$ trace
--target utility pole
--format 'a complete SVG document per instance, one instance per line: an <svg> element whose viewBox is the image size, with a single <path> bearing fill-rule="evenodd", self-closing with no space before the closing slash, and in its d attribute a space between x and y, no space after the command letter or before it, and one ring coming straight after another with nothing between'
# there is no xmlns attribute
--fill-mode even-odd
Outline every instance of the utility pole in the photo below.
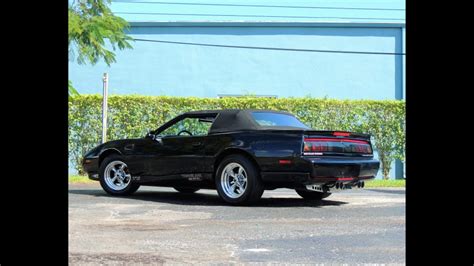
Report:
<svg viewBox="0 0 474 266"><path fill-rule="evenodd" d="M108 73L104 73L103 76L103 95L102 114L102 143L105 143L106 141L107 135L106 137L107 131L107 112L108 88Z"/></svg>

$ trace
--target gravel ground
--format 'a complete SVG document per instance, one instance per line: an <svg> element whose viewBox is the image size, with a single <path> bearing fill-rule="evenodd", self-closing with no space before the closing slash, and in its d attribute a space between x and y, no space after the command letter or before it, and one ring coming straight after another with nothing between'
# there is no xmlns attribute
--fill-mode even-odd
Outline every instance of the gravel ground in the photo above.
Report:
<svg viewBox="0 0 474 266"><path fill-rule="evenodd" d="M213 190L201 190L192 195L181 194L169 188L141 187L133 196L122 198L107 196L97 184L71 184L69 188L69 264L76 265L114 264L118 265L141 264L263 264L273 263L310 264L356 263L405 264L405 189L375 189L355 190L334 194L320 202L305 202L293 190L283 189L265 192L262 199L256 206L246 207L226 206Z"/></svg>

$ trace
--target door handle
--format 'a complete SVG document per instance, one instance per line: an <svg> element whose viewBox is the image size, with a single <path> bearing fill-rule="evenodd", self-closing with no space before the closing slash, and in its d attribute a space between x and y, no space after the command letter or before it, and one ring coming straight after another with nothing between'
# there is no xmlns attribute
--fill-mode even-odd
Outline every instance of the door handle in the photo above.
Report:
<svg viewBox="0 0 474 266"><path fill-rule="evenodd" d="M194 147L197 147L202 145L202 142L196 142L192 143L193 148Z"/></svg>

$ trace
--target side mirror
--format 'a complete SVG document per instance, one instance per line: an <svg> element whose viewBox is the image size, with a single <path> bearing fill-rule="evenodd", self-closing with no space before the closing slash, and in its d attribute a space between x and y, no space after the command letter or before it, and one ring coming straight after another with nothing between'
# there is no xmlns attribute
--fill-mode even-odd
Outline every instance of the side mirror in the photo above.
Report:
<svg viewBox="0 0 474 266"><path fill-rule="evenodd" d="M146 136L150 138L155 141L160 142L158 143L162 144L162 139L161 137L156 135L152 133L152 131L151 131L149 132L148 132Z"/></svg>
<svg viewBox="0 0 474 266"><path fill-rule="evenodd" d="M152 139L156 141L161 144L162 144L162 137L154 135L153 135Z"/></svg>
<svg viewBox="0 0 474 266"><path fill-rule="evenodd" d="M146 135L146 137L148 137L154 140L155 136L155 135L150 132L152 131L149 131Z"/></svg>

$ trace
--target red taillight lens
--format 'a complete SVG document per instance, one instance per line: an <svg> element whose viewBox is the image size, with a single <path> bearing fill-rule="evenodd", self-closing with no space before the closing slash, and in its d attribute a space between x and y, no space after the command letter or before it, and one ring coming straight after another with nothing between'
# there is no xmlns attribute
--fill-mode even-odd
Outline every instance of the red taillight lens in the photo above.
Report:
<svg viewBox="0 0 474 266"><path fill-rule="evenodd" d="M308 141L305 140L304 145L304 151L309 152L317 152L328 151L328 144L324 142Z"/></svg>
<svg viewBox="0 0 474 266"><path fill-rule="evenodd" d="M372 154L371 144L367 141L350 139L339 138L305 138L303 152L325 152L348 153L357 153Z"/></svg>
<svg viewBox="0 0 474 266"><path fill-rule="evenodd" d="M349 132L334 132L333 135L336 136L343 136L347 137L351 135L350 134Z"/></svg>
<svg viewBox="0 0 474 266"><path fill-rule="evenodd" d="M312 150L313 151L321 152L324 151L328 151L328 143L322 142L311 142L313 143Z"/></svg>
<svg viewBox="0 0 474 266"><path fill-rule="evenodd" d="M311 146L308 144L310 143L305 141L304 144L304 149L302 149L306 152L312 151L311 150Z"/></svg>

